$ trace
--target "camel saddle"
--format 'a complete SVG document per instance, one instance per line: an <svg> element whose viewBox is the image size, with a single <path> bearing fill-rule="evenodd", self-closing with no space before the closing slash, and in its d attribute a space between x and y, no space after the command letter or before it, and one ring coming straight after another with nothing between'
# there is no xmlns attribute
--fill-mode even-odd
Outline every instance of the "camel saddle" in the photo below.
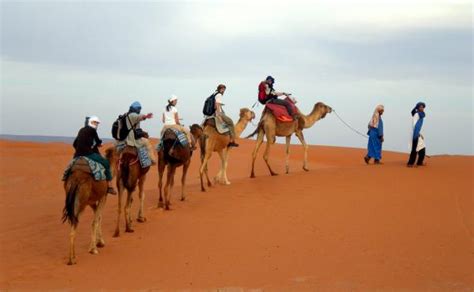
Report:
<svg viewBox="0 0 474 292"><path fill-rule="evenodd" d="M270 103L267 103L264 110L267 110L271 112L279 122L292 122L294 121L292 116L290 116L288 112L286 107L282 105ZM299 111L293 101L289 98L285 98L285 101L287 101L293 109L293 112L296 113Z"/></svg>
<svg viewBox="0 0 474 292"><path fill-rule="evenodd" d="M93 160L83 156L75 158L70 162L65 171L63 175L64 182L70 174L75 171L80 171L91 174L94 178L97 181L106 179L105 174L105 168L99 163Z"/></svg>
<svg viewBox="0 0 474 292"><path fill-rule="evenodd" d="M230 134L230 130L227 124L226 124L218 119L214 116L212 116L206 118L203 123L203 126L207 126L206 125L216 128L217 132L220 134Z"/></svg>
<svg viewBox="0 0 474 292"><path fill-rule="evenodd" d="M138 148L127 145L121 150L120 151L120 161L122 156L122 155L126 153L138 158L138 160L142 168L146 168L151 166L152 164L151 158L149 157L148 152L145 146Z"/></svg>

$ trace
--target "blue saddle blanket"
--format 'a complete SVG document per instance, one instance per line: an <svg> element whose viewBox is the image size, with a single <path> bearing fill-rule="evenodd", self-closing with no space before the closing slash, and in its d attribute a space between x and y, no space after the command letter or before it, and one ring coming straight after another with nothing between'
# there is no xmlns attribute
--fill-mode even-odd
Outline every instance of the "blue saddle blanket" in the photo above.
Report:
<svg viewBox="0 0 474 292"><path fill-rule="evenodd" d="M106 180L105 171L105 170L104 166L97 162L87 157L83 156L78 156L80 157L73 158L71 162L69 164L64 172L62 180L65 181L71 173L72 168L79 159L83 158L88 164L91 171L92 177L93 175L94 180L98 181L102 180Z"/></svg>
<svg viewBox="0 0 474 292"><path fill-rule="evenodd" d="M176 129L172 128L168 128L168 129L173 131L176 135L178 140L177 141L183 146L185 146L189 144L189 142L186 134ZM157 145L156 150L159 151L162 149L163 145L163 140L161 136L160 143Z"/></svg>

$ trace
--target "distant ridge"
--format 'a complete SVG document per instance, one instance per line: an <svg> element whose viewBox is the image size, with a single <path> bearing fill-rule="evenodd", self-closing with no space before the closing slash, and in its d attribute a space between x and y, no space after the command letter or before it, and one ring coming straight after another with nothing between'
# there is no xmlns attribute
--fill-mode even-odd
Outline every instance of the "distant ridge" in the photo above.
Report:
<svg viewBox="0 0 474 292"><path fill-rule="evenodd" d="M0 139L19 141L36 142L40 142L44 143L53 142L71 143L74 141L75 137L58 136L53 136L31 135L16 135L4 134L0 134ZM106 138L102 139L104 143L112 142L113 140L114 139L112 139Z"/></svg>

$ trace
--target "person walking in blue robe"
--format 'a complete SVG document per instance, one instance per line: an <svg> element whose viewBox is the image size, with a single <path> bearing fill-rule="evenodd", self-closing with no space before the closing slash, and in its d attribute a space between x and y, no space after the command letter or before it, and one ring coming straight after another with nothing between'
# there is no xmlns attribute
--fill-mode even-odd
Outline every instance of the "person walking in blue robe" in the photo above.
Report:
<svg viewBox="0 0 474 292"><path fill-rule="evenodd" d="M368 125L369 130L368 131L369 140L368 143L368 154L364 157L364 161L368 164L373 157L374 161L374 164L379 164L382 157L382 144L384 140L383 122L381 117L384 112L384 105L378 105L375 109L372 117Z"/></svg>

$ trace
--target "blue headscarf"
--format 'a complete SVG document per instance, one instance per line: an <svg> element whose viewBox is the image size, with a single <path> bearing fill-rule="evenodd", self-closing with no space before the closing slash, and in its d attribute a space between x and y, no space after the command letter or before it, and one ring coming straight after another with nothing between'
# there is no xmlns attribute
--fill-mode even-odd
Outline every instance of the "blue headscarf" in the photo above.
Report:
<svg viewBox="0 0 474 292"><path fill-rule="evenodd" d="M138 101L136 101L132 103L129 109L129 112L134 112L139 114L141 110L142 106L141 105Z"/></svg>
<svg viewBox="0 0 474 292"><path fill-rule="evenodd" d="M425 117L425 113L423 112L419 112L418 109L420 106L424 106L422 107L426 108L426 104L423 102L418 102L411 112L412 117L413 116L417 113L421 114L420 115L420 118L424 118Z"/></svg>

